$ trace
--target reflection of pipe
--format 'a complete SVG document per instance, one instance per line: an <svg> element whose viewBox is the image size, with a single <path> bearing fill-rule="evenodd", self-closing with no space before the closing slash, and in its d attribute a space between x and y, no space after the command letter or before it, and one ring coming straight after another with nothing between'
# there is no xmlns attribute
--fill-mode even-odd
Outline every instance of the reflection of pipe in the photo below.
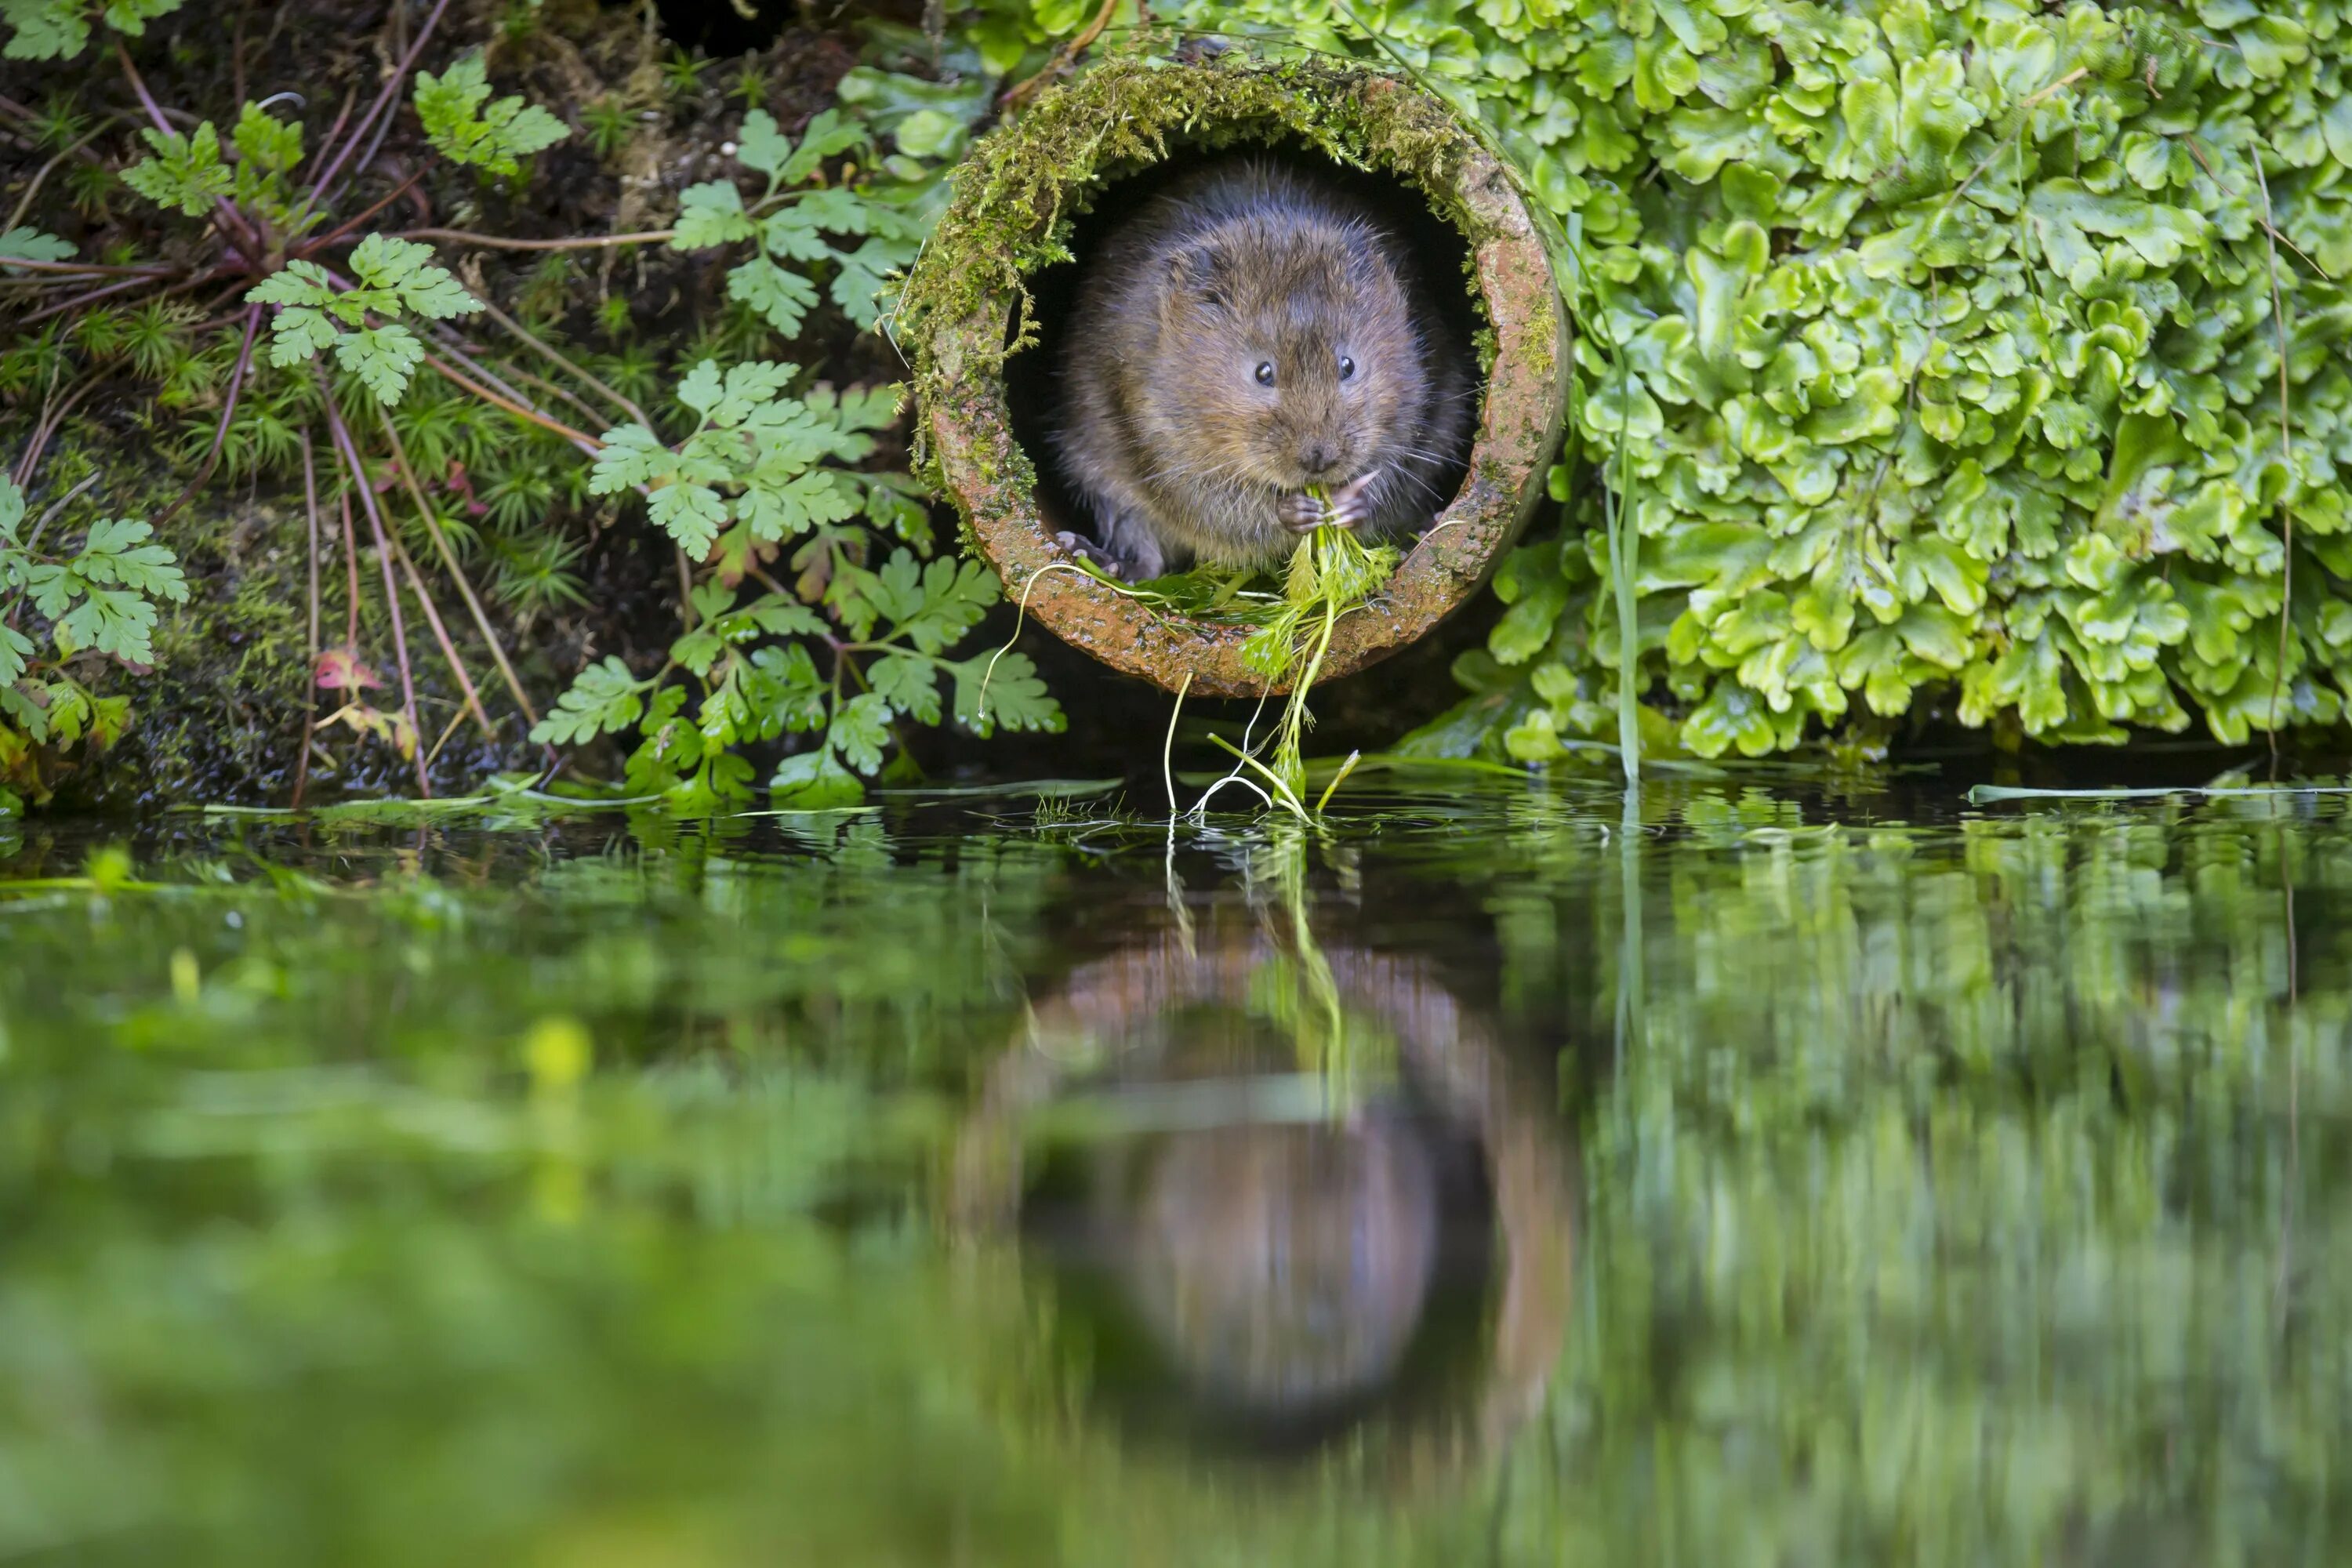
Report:
<svg viewBox="0 0 2352 1568"><path fill-rule="evenodd" d="M1565 1333L1572 1267L1572 1201L1569 1163L1545 1108L1516 1091L1512 1074L1492 1039L1419 963L1344 947L1325 952L1345 1004L1394 1035L1402 1065L1442 1118L1475 1141L1491 1190L1501 1257L1496 1307L1475 1396L1444 1422L1424 1424L1399 1446L1400 1481L1436 1485L1501 1446L1540 1405ZM1197 946L1172 934L1137 944L1076 971L1061 989L1034 1004L1023 1036L993 1063L952 1151L947 1198L950 1228L966 1247L1003 1246L1014 1237L1024 1192L1024 1122L1055 1100L1123 1041L1151 1035L1158 1021L1187 1007L1239 1007L1248 1001L1252 977L1284 952L1256 929L1199 932ZM1389 1220L1411 1230L1415 1156L1364 1139L1358 1127L1354 1170L1307 1174L1340 1184L1322 1194L1290 1194L1297 1213L1242 1216L1264 1234L1338 1202L1390 1206ZM1389 1362L1390 1346L1374 1342L1305 1377L1325 1394ZM1223 1155L1277 1164L1298 1160L1300 1148L1240 1139L1183 1157L1193 1162ZM1400 1233L1393 1256L1371 1263L1391 1288L1423 1266L1418 1241ZM1206 1174L1195 1165L1171 1174L1190 1190L1237 1194L1250 1184ZM1255 1266L1171 1257L1141 1267L1202 1271ZM1399 1316L1407 1333L1418 1310L1417 1296ZM1398 1331L1396 1325L1372 1325L1373 1341ZM1154 1199L1148 1172L1142 1184L1146 1211ZM1263 1364L1242 1378L1274 1375ZM1226 1310L1196 1300L1194 1311Z"/></svg>

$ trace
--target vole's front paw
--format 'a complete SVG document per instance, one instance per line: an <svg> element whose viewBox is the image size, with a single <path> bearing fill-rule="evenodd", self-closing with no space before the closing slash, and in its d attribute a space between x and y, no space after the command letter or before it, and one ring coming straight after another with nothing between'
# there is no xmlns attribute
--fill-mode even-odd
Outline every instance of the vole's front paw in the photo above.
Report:
<svg viewBox="0 0 2352 1568"><path fill-rule="evenodd" d="M1326 521L1352 531L1370 519L1371 514L1372 490L1377 475L1377 471L1362 475L1332 493Z"/></svg>
<svg viewBox="0 0 2352 1568"><path fill-rule="evenodd" d="M1285 493L1277 499L1276 509L1277 521L1291 531L1305 533L1324 523L1334 520L1325 501L1304 492Z"/></svg>
<svg viewBox="0 0 2352 1568"><path fill-rule="evenodd" d="M1054 535L1057 542L1075 557L1093 564L1115 578L1128 581L1129 574L1127 568L1117 557L1093 542L1071 531L1062 531Z"/></svg>

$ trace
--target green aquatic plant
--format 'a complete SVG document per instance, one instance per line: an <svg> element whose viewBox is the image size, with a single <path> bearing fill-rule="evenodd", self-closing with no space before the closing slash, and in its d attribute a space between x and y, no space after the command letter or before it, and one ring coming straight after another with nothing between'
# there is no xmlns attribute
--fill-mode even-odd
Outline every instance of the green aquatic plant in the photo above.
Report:
<svg viewBox="0 0 2352 1568"><path fill-rule="evenodd" d="M1835 730L1883 736L1903 715L1930 710L2014 737L2116 742L2136 728L2205 727L2227 742L2281 724L2336 722L2352 671L2352 558L2336 453L2352 389L2340 353L2352 316L2336 279L2352 265L2352 120L2341 111L2347 45L2333 5L2014 8L1877 0L1854 7L1528 4L1366 8L1311 0L1186 0L1154 17L1287 47L1395 58L1486 126L1552 213L1575 219L1603 327L1577 346L1584 389L1557 495L1570 507L1566 532L1517 571L1523 593L1490 649L1507 695L1478 742L1488 754L1543 762L1612 730L1607 700L1630 641L1664 743L1703 755L1780 751ZM1619 502L1636 556L1625 626L1603 525Z"/></svg>
<svg viewBox="0 0 2352 1568"><path fill-rule="evenodd" d="M1290 689L1274 738L1270 777L1281 785L1280 799L1302 815L1306 779L1303 748L1305 730L1312 721L1307 703L1339 618L1367 604L1384 585L1403 555L1394 545L1366 546L1351 529L1326 524L1314 529L1296 547L1284 573L1282 600L1250 636L1242 654L1247 666L1270 681L1286 683Z"/></svg>

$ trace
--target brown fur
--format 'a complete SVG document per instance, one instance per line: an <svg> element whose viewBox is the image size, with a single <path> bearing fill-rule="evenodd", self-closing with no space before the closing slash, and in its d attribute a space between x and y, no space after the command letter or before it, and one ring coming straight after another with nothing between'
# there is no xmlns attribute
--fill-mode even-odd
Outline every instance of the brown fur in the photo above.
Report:
<svg viewBox="0 0 2352 1568"><path fill-rule="evenodd" d="M1289 554L1298 527L1320 517L1390 538L1418 531L1444 505L1438 479L1463 455L1472 412L1470 369L1446 344L1400 243L1373 213L1335 185L1264 161L1219 160L1155 197L1105 242L1081 288L1065 354L1055 440L1067 476L1094 514L1097 553L1131 579L1154 576L1192 561L1223 566L1269 566ZM1329 510L1300 493L1311 483L1334 493ZM1272 387L1255 379L1259 363L1274 366ZM1356 363L1352 378L1340 376L1342 354Z"/></svg>

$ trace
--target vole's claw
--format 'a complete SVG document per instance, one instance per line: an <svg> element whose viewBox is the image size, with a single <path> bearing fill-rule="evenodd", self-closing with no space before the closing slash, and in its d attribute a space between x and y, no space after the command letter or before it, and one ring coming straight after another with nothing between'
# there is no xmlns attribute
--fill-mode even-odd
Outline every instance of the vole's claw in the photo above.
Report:
<svg viewBox="0 0 2352 1568"><path fill-rule="evenodd" d="M1325 502L1305 492L1289 492L1278 497L1276 509L1277 519L1288 531L1303 533L1333 520Z"/></svg>
<svg viewBox="0 0 2352 1568"><path fill-rule="evenodd" d="M1370 492L1376 474L1367 473L1333 492L1326 521L1352 531L1369 519L1371 511Z"/></svg>
<svg viewBox="0 0 2352 1568"><path fill-rule="evenodd" d="M1074 557L1095 565L1115 578L1127 581L1128 574L1122 563L1114 555L1093 542L1071 531L1062 531L1055 533L1055 540Z"/></svg>

